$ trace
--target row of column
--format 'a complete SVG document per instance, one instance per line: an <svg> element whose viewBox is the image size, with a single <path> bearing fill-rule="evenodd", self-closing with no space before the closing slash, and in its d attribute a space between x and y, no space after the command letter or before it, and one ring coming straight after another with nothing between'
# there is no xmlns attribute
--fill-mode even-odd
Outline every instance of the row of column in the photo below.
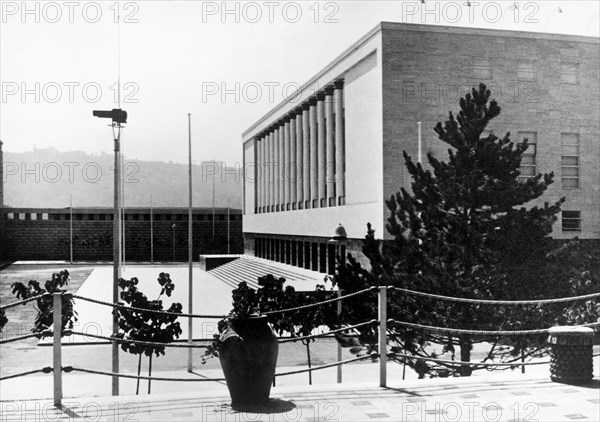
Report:
<svg viewBox="0 0 600 422"><path fill-rule="evenodd" d="M336 261L336 255L344 256L346 252L345 246L342 245L338 246L330 244L326 242L320 242L273 238L267 238L257 237L255 240L255 255L258 257L299 267L314 271L321 272L333 275L335 271Z"/></svg>
<svg viewBox="0 0 600 422"><path fill-rule="evenodd" d="M255 178L256 212L260 213L344 205L345 171L344 105L343 96L343 81L336 81L277 122L256 138L255 150L256 173Z"/></svg>

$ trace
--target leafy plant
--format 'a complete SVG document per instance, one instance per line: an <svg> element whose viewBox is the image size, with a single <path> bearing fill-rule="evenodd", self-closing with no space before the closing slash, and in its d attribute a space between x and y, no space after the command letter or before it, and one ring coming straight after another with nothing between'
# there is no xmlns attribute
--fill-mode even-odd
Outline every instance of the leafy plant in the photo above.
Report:
<svg viewBox="0 0 600 422"><path fill-rule="evenodd" d="M177 320L178 316L160 313L135 310L117 307L119 332L116 337L120 339L162 343L167 344L172 342L179 337L182 332L180 324ZM129 280L119 279L118 284L122 291L120 296L123 301L133 307L146 309L150 311L163 311L163 304L160 298L165 293L169 298L175 287L168 273L161 272L157 280L162 289L156 300L149 300L145 294L138 289L139 280L135 277ZM149 357L149 377L151 374L153 353L158 357L165 354L165 345L146 345L123 342L120 348L129 353L139 355L138 364L138 377L141 371L142 354ZM174 313L182 313L182 305L178 303L173 303L166 311ZM139 394L139 377L135 393ZM149 379L148 392L150 393L151 384Z"/></svg>
<svg viewBox="0 0 600 422"><path fill-rule="evenodd" d="M326 291L324 285L317 285L315 292L296 292L292 286L283 287L285 278L275 278L272 274L258 278L259 289L255 290L249 287L246 282L239 283L238 287L232 291L232 309L228 316L218 322L218 332L204 354L202 362L206 363L207 359L218 356L220 344L220 335L226 328L229 321L257 316L267 313L267 321L275 332L279 335L288 334L292 337L305 336L312 334L313 330L321 326L335 326L337 322L337 315L334 304L328 304L286 312L275 312L279 310L288 309L320 302L331 297L331 292ZM308 364L310 368L310 345L311 339L303 339L303 343L306 347Z"/></svg>
<svg viewBox="0 0 600 422"><path fill-rule="evenodd" d="M34 280L30 280L26 285L20 282L12 283L12 292L17 298L22 300L37 296L41 296L36 300L38 312L31 332L40 333L49 329L53 323L53 293L66 292L62 287L67 286L70 279L68 270L64 270L57 273L53 273L51 279L47 280L42 288L38 282ZM68 329L72 329L77 318L77 313L74 309L74 300L71 295L63 295L62 302L62 330ZM45 293L49 294L42 296Z"/></svg>

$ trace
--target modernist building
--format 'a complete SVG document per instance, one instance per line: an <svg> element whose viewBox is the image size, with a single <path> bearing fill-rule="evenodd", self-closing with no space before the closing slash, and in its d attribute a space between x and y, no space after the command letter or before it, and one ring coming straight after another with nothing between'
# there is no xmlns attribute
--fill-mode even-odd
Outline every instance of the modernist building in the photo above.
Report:
<svg viewBox="0 0 600 422"><path fill-rule="evenodd" d="M372 224L378 238L387 239L385 224L388 212L384 201L403 187L409 187L411 180L404 167L403 149L416 160L418 153L418 121L422 126L422 156L430 153L442 158L449 147L438 140L433 128L437 122L446 120L449 111L458 112L458 99L481 82L485 82L503 110L488 128L502 137L509 130L514 141L527 137L532 144L523 160L522 177L539 172L555 172L555 182L539 202L553 201L566 196L561 217L554 228L553 237L561 239L577 236L584 239L600 239L600 118L599 39L588 37L383 22L373 29L303 85L299 97L282 102L243 133L243 150L246 169L254 169L254 177L246 177L244 188L243 230L246 253L323 272L332 272L335 250L327 241L340 222L345 228L349 237L346 248L358 254L368 221Z"/></svg>

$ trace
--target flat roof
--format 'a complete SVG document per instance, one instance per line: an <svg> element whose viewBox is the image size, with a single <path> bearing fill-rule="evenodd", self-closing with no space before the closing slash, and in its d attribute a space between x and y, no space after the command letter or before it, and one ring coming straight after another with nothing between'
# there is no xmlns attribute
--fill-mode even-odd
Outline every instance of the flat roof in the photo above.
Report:
<svg viewBox="0 0 600 422"><path fill-rule="evenodd" d="M382 21L323 68L299 88L301 92L312 85L321 77L330 70L338 63L358 49L369 40L380 33L384 29L436 33L458 34L492 36L510 38L521 38L576 42L585 43L600 44L600 38L588 36L532 32L522 31L449 26L422 24L392 22ZM257 120L252 126L242 133L242 139L251 133L267 119L285 106L290 105L287 101L282 101ZM250 140L243 140L244 144Z"/></svg>

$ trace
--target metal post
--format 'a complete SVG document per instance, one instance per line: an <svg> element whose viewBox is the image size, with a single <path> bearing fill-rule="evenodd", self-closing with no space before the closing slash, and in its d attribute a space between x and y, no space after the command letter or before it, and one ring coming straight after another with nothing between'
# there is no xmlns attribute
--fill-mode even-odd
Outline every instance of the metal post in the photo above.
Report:
<svg viewBox="0 0 600 422"><path fill-rule="evenodd" d="M53 293L53 373L54 405L61 408L63 395L62 384L62 358L61 354L62 338L62 292Z"/></svg>
<svg viewBox="0 0 600 422"><path fill-rule="evenodd" d="M176 226L175 222L172 226L172 261L175 262L175 232Z"/></svg>
<svg viewBox="0 0 600 422"><path fill-rule="evenodd" d="M337 360L339 363L342 359L342 348L340 342L337 342ZM337 383L342 383L342 365L338 365L337 368ZM337 313L338 317L341 315L342 311L342 300L338 300L337 303ZM343 294L342 289L338 287L338 297L341 298Z"/></svg>
<svg viewBox="0 0 600 422"><path fill-rule="evenodd" d="M227 254L230 254L230 207L228 203L227 223L228 221L227 228Z"/></svg>
<svg viewBox="0 0 600 422"><path fill-rule="evenodd" d="M154 253L153 232L153 213L152 194L150 197L150 243L151 251L150 260L153 265L154 262Z"/></svg>
<svg viewBox="0 0 600 422"><path fill-rule="evenodd" d="M191 114L188 114L189 148L189 199L188 222L188 256L189 290L188 305L189 313L193 313L193 278L192 274L193 266L193 234L192 191L192 165L191 132ZM193 344L193 318L189 317L188 320L188 344ZM188 372L192 372L193 368L193 350L190 346L188 349Z"/></svg>
<svg viewBox="0 0 600 422"><path fill-rule="evenodd" d="M421 163L422 159L422 137L421 130L422 122L417 122L418 128L418 155L417 153L418 160L417 158L418 163Z"/></svg>
<svg viewBox="0 0 600 422"><path fill-rule="evenodd" d="M72 199L72 194L70 194L70 208L69 206L70 214L70 263L73 264L73 220Z"/></svg>
<svg viewBox="0 0 600 422"><path fill-rule="evenodd" d="M118 134L115 138L114 143L114 207L113 242L113 304L119 301L118 281L121 277L121 223L120 200L121 199L120 190L121 185L120 180L121 169L120 158L120 134L121 126L117 123ZM112 341L112 372L119 373L119 345L117 341ZM119 395L119 378L116 376L112 376L112 395ZM113 309L113 334L117 335L119 330L118 323L118 313Z"/></svg>
<svg viewBox="0 0 600 422"><path fill-rule="evenodd" d="M382 285L379 289L379 301L378 305L379 309L379 345L378 345L380 369L380 387L386 387L387 340L387 287Z"/></svg>

